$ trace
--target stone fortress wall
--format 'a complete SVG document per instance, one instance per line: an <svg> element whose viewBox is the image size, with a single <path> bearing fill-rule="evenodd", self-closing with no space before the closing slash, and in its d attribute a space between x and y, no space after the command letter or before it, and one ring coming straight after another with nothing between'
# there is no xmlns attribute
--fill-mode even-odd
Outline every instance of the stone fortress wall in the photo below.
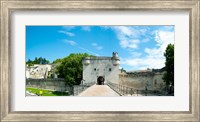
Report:
<svg viewBox="0 0 200 122"><path fill-rule="evenodd" d="M46 89L58 91L69 91L70 89L71 88L67 86L65 81L63 80L65 79L58 78L56 79L26 79L26 87L31 87L41 89Z"/></svg>
<svg viewBox="0 0 200 122"><path fill-rule="evenodd" d="M66 84L65 80L61 78L51 79L32 79L28 78L30 79L26 79L26 87L35 88L42 89L46 89L54 91L58 91L67 92L71 95L76 95L74 96L78 95L78 94L92 85L94 84L77 85L71 86L70 86Z"/></svg>
<svg viewBox="0 0 200 122"><path fill-rule="evenodd" d="M162 69L158 69L160 70L146 70L134 72L128 72L125 74L120 74L119 77L119 83L126 86L131 87L138 90L146 90L144 89L151 90L156 90L161 91L165 89L165 87L166 87L164 82L162 78L164 73L164 70Z"/></svg>

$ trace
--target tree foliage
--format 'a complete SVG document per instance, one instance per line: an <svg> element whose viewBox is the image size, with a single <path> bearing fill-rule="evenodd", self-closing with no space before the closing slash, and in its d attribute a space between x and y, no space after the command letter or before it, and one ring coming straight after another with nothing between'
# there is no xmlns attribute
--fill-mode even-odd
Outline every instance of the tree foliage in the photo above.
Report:
<svg viewBox="0 0 200 122"><path fill-rule="evenodd" d="M58 58L60 59L56 59L56 60L52 62L54 64L63 62L62 61L62 59Z"/></svg>
<svg viewBox="0 0 200 122"><path fill-rule="evenodd" d="M45 59L46 58L39 57L38 59L36 56L34 60L27 59L29 60L25 63L29 65L27 66L33 66L35 64L49 64L50 63L49 60Z"/></svg>
<svg viewBox="0 0 200 122"><path fill-rule="evenodd" d="M170 44L169 44L166 49L164 55L166 59L165 66L166 73L165 73L163 77L164 83L165 81L167 85L171 85L170 84L174 85L174 45Z"/></svg>
<svg viewBox="0 0 200 122"><path fill-rule="evenodd" d="M56 73L57 73L59 78L65 78L65 80L67 84L72 86L73 85L79 85L81 83L82 77L82 73L83 69L82 64L82 58L85 57L90 56L86 53L82 54L80 53L76 53L78 54L71 54L68 56L62 59L60 59L56 61L55 60L55 64L57 62L61 62L60 65L57 66Z"/></svg>

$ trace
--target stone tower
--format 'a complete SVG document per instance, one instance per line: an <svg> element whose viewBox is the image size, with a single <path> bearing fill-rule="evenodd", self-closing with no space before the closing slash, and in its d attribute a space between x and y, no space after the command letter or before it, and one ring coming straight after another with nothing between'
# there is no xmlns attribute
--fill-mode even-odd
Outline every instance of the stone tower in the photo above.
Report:
<svg viewBox="0 0 200 122"><path fill-rule="evenodd" d="M93 83L100 85L106 84L107 82L118 83L119 81L119 72L120 74L119 68L120 60L117 52L113 52L112 57L106 57L102 56L96 57L87 57L83 58L82 62L83 64L83 84L95 84Z"/></svg>

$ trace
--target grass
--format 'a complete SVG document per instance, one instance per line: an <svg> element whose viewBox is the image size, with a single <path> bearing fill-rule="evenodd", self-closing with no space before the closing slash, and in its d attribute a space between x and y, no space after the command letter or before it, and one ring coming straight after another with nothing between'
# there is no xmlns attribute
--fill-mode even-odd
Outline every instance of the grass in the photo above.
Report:
<svg viewBox="0 0 200 122"><path fill-rule="evenodd" d="M28 91L35 94L42 96L69 96L69 93L65 92L57 91L47 90L43 89L33 88L28 87L27 86L26 91Z"/></svg>

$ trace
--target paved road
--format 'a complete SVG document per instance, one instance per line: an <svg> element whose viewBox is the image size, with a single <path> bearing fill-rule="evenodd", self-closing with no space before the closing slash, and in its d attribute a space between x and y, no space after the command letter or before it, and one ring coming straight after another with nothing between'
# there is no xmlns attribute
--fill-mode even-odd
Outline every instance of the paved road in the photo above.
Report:
<svg viewBox="0 0 200 122"><path fill-rule="evenodd" d="M109 87L110 86L104 85L94 85L90 87L78 95L79 96L119 96L119 94L118 94Z"/></svg>

